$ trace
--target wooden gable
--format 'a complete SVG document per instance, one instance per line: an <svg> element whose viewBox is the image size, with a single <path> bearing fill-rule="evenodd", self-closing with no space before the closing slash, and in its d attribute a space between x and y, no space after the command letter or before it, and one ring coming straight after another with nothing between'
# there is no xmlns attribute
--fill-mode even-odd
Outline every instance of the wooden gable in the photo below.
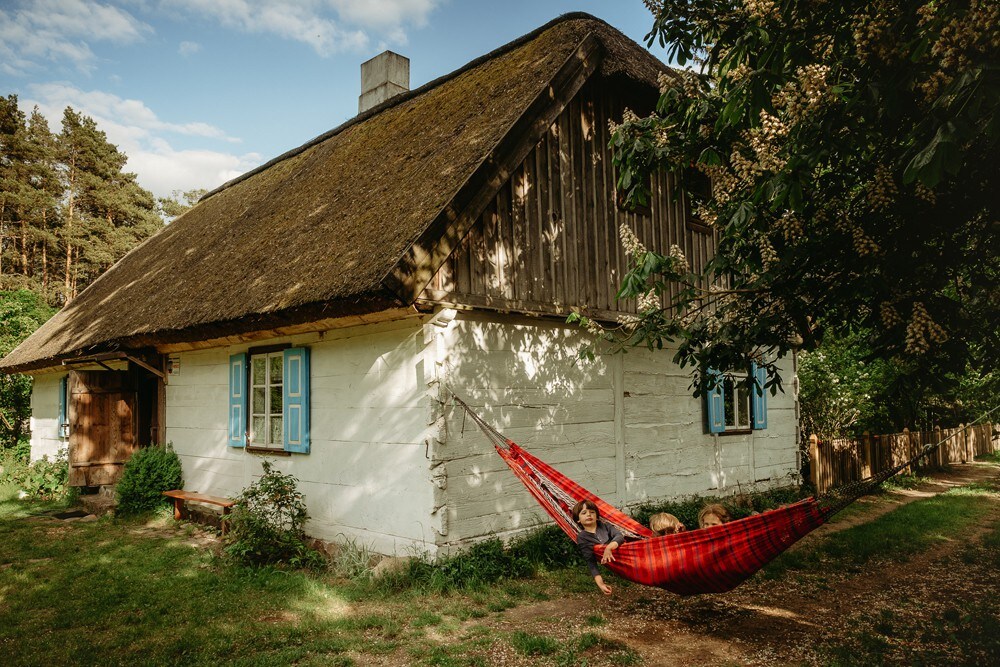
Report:
<svg viewBox="0 0 1000 667"><path fill-rule="evenodd" d="M674 178L661 173L652 180L653 197L647 210L636 212L623 211L616 203L616 175L609 147L609 118L619 122L626 106L641 114L655 104L655 92L595 76L582 87L499 189L453 252L448 256L419 298L417 303L468 306L526 313L564 315L578 307L599 318L613 319L621 313L635 313L635 302L621 303L614 299L626 264L619 238L619 226L627 222L647 248L666 254L673 243L683 249L694 271L702 270L714 251L716 240L711 229L694 223L683 200L673 198Z"/></svg>

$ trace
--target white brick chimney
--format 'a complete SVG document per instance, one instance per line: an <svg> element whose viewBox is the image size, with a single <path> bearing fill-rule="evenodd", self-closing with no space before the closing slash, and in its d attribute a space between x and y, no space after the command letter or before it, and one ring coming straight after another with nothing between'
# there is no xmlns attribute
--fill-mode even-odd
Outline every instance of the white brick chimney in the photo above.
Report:
<svg viewBox="0 0 1000 667"><path fill-rule="evenodd" d="M361 94L359 98L359 114L373 107L398 94L409 90L409 59L396 53L387 50L361 65Z"/></svg>

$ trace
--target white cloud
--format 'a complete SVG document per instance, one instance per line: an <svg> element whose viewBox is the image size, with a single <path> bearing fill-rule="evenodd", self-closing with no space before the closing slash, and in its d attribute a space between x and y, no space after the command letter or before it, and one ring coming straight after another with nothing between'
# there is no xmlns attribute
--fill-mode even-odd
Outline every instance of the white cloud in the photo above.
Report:
<svg viewBox="0 0 1000 667"><path fill-rule="evenodd" d="M261 156L255 152L240 155L204 150L175 150L160 146L157 151L147 150L129 154L127 169L138 173L140 184L158 196L168 196L175 190L186 191L199 188L211 190L261 164Z"/></svg>
<svg viewBox="0 0 1000 667"><path fill-rule="evenodd" d="M405 24L412 24L420 27L426 24L429 14L442 4L441 0L381 0L377 2L370 0L330 0L330 4L335 8L342 19L368 27L391 32Z"/></svg>
<svg viewBox="0 0 1000 667"><path fill-rule="evenodd" d="M126 99L110 93L95 90L85 91L65 83L46 83L29 85L32 95L38 98L40 106L57 109L61 117L61 110L70 105L94 118L103 129L111 135L110 127L141 133L165 132L219 139L229 142L240 142L238 138L228 137L222 129L202 122L172 123L159 119L153 111L139 100Z"/></svg>
<svg viewBox="0 0 1000 667"><path fill-rule="evenodd" d="M94 119L100 129L105 132L109 140L128 156L127 170L137 172L140 184L158 196L166 196L175 190L211 189L260 164L261 156L255 153L237 154L223 151L175 149L168 138L171 134L209 138L234 143L241 140L229 136L221 129L203 122L174 123L163 121L141 101L126 99L101 91L85 91L63 82L29 85L30 94L19 101L26 111L37 104L55 132L59 130L64 108L68 106Z"/></svg>
<svg viewBox="0 0 1000 667"><path fill-rule="evenodd" d="M306 44L323 57L337 52L364 49L370 44L370 38L366 30L376 31L388 40L398 43L406 42L406 26L422 26L426 24L428 16L444 0L289 0L163 0L161 6L183 11L196 13L219 22L223 26L249 33L271 34ZM335 13L338 18L337 22L330 16Z"/></svg>
<svg viewBox="0 0 1000 667"><path fill-rule="evenodd" d="M125 10L108 4L83 0L37 0L29 2L22 1L13 8L0 11L0 57L5 63L4 71L9 74L23 75L36 68L39 60L68 61L84 72L92 70L95 56L89 45L90 41L105 41L117 44L129 44L140 40L154 29L138 20Z"/></svg>
<svg viewBox="0 0 1000 667"><path fill-rule="evenodd" d="M339 51L360 49L367 45L368 37L363 31L345 29L332 20L323 16L321 3L310 0L295 1L287 0L272 1L266 0L164 0L163 5L179 10L197 13L216 21L222 26L248 33L273 34L283 38L306 43L320 55L327 56Z"/></svg>
<svg viewBox="0 0 1000 667"><path fill-rule="evenodd" d="M187 57L193 55L201 50L201 45L195 42L186 41L182 41L179 46L178 51L180 55Z"/></svg>

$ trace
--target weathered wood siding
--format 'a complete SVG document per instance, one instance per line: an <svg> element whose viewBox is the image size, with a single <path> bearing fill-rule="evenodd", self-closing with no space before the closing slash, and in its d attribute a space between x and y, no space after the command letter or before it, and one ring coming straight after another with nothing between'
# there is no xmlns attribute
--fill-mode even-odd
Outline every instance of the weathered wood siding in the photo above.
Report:
<svg viewBox="0 0 1000 667"><path fill-rule="evenodd" d="M432 527L432 485L425 450L431 412L425 369L435 369L420 321L409 320L257 342L253 345L289 342L311 348L311 453L272 458L276 468L298 477L312 517L306 527L309 535L330 541L351 538L385 553L404 553L413 548L433 550L435 539ZM167 437L181 456L186 489L217 495L234 496L261 474L261 456L227 446L228 356L247 350L245 345L179 354L181 373L171 376L167 389Z"/></svg>
<svg viewBox="0 0 1000 667"><path fill-rule="evenodd" d="M583 307L600 316L635 311L635 302L618 303L615 297L626 261L619 240L619 225L627 222L645 245L666 254L674 243L683 249L694 271L702 269L714 250L714 236L687 228L684 202L672 197L673 179L661 174L652 179L653 197L647 214L626 213L616 205L616 176L609 148L609 118L620 122L624 108L636 102L625 98L621 90L595 79L584 87L496 195L467 236L440 269L423 295L424 301L461 304L525 312L565 314L570 307Z"/></svg>
<svg viewBox="0 0 1000 667"><path fill-rule="evenodd" d="M59 393L61 386L61 380L67 373L61 372L34 375L30 402L31 408L30 434L31 460L34 461L46 456L53 459L60 450L68 448L68 440L59 436Z"/></svg>
<svg viewBox="0 0 1000 667"><path fill-rule="evenodd" d="M788 393L769 398L767 431L716 436L705 433L703 402L690 396L688 374L672 362L672 351L635 350L623 355L604 356L591 363L579 361L576 354L585 337L580 330L554 322L507 315L461 312L438 334L442 342L442 381L512 439L618 507L691 494L724 494L758 483L770 486L796 482L796 428L793 398ZM500 535L549 521L531 496L509 470L477 427L458 410L444 407L432 452L437 479L444 483L436 494L435 506L446 508L448 520L440 540L447 547L495 533ZM791 378L791 361L780 362L786 382Z"/></svg>

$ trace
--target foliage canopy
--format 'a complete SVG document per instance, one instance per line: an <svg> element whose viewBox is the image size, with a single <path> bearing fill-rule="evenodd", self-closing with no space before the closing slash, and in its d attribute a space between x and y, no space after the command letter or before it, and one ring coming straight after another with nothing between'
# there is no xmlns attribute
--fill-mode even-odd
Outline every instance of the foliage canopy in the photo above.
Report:
<svg viewBox="0 0 1000 667"><path fill-rule="evenodd" d="M959 375L970 368L977 373L994 369L1000 349L998 281L998 143L1000 87L1000 4L986 0L875 1L755 0L646 0L655 17L648 42L660 41L681 66L694 62L699 68L663 75L657 111L642 119L628 112L611 136L620 185L634 204L649 198L647 173L666 168L688 192L695 215L715 227L720 247L703 276L690 275L682 253L654 253L623 231L631 264L618 296L639 299L641 317L603 335L619 345L661 345L665 339L679 340L678 362L696 365L699 391L713 383L708 369L741 368L796 348L816 349L827 332L862 334L872 357L897 360L911 377ZM686 288L664 309L658 299L668 281L681 281ZM698 197L695 174L710 178L710 194ZM770 363L768 386L781 386L774 365Z"/></svg>

